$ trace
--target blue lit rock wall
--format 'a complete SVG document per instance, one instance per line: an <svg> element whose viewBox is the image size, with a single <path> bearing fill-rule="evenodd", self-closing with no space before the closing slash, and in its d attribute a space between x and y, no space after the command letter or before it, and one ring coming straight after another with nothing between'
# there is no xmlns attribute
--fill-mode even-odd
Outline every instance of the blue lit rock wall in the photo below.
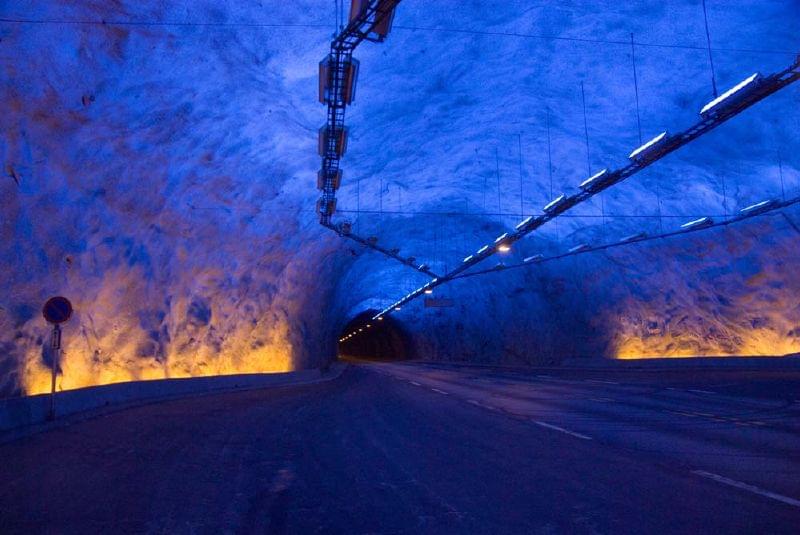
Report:
<svg viewBox="0 0 800 535"><path fill-rule="evenodd" d="M367 307L381 308L426 280L417 274L320 230L314 215L317 130L325 116L316 99L316 64L325 54L333 26L333 7L324 1L288 3L204 2L17 2L0 6L2 18L50 21L46 23L0 23L0 99L3 103L0 192L0 395L41 391L48 386L46 331L38 311L45 297L60 292L74 300L78 312L67 328L61 388L133 379L288 369L320 365L334 354L336 337L348 319ZM642 136L689 125L712 91L699 1L532 3L403 0L387 43L365 45L356 55L363 61L356 104L348 113L351 136L339 206L359 231L443 271L547 202L551 195L575 186L592 169L619 164L638 141L629 34L635 33ZM538 362L578 355L606 356L797 351L797 285L790 266L798 235L784 218L771 218L768 239L761 223L698 237L585 256L535 269L465 280L440 291L459 306L432 312L414 304L399 314L420 357ZM798 89L790 88L534 237L511 255L562 251L580 242L613 240L637 230L671 229L695 215L724 215L768 196L800 194ZM786 66L800 47L795 29L800 9L794 1L708 2L718 83L726 88L755 70L772 71ZM587 162L580 82L584 81L589 149ZM465 30L456 32L425 32L420 27Z"/></svg>

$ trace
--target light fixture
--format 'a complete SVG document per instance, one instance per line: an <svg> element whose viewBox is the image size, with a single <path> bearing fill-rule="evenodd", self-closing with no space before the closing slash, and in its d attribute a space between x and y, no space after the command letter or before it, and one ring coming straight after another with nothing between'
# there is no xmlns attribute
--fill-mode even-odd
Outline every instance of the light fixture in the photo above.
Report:
<svg viewBox="0 0 800 535"><path fill-rule="evenodd" d="M760 73L755 73L708 103L701 109L700 113L701 117L705 118L713 112L717 111L725 105L735 102L734 96L741 97L754 89L758 84L760 80Z"/></svg>
<svg viewBox="0 0 800 535"><path fill-rule="evenodd" d="M667 138L668 132L665 131L655 137L649 141L639 147L629 154L629 159L634 159L640 157L644 157L653 150L661 143Z"/></svg>
<svg viewBox="0 0 800 535"><path fill-rule="evenodd" d="M773 199L769 199L746 207L740 210L741 215L753 215L770 209L778 203Z"/></svg>
<svg viewBox="0 0 800 535"><path fill-rule="evenodd" d="M601 179L607 175L609 170L603 169L597 173L582 182L579 187L584 190L591 190L595 186L602 183Z"/></svg>
<svg viewBox="0 0 800 535"><path fill-rule="evenodd" d="M401 309L401 307L399 306L395 306L394 309L396 311L400 311Z"/></svg>
<svg viewBox="0 0 800 535"><path fill-rule="evenodd" d="M385 319L383 318L385 317L381 316L377 318L379 322L380 321L382 321Z"/></svg>
<svg viewBox="0 0 800 535"><path fill-rule="evenodd" d="M498 251L504 253L510 251L511 248L509 244L505 243L501 244L497 247L497 249Z"/></svg>
<svg viewBox="0 0 800 535"><path fill-rule="evenodd" d="M681 225L681 228L686 230L700 228L708 226L713 224L713 220L709 217L704 217L691 221Z"/></svg>
<svg viewBox="0 0 800 535"><path fill-rule="evenodd" d="M560 194L557 198L553 200L544 207L544 211L548 213L552 211L563 203L566 198L564 194Z"/></svg>
<svg viewBox="0 0 800 535"><path fill-rule="evenodd" d="M524 258L523 262L525 263L529 263L541 261L543 258L544 260L544 255L540 254L537 254Z"/></svg>
<svg viewBox="0 0 800 535"><path fill-rule="evenodd" d="M479 249L476 254L479 255L480 255L489 249L489 245L485 245Z"/></svg>
<svg viewBox="0 0 800 535"><path fill-rule="evenodd" d="M425 294L429 295L433 293L433 290L429 288L427 289L425 289L424 292Z"/></svg>
<svg viewBox="0 0 800 535"><path fill-rule="evenodd" d="M530 223L534 216L529 216L515 226L515 230L519 230L524 227Z"/></svg>
<svg viewBox="0 0 800 535"><path fill-rule="evenodd" d="M573 247L568 250L569 253L576 253L590 248L589 244L583 243Z"/></svg>
<svg viewBox="0 0 800 535"><path fill-rule="evenodd" d="M638 241L647 238L647 234L644 232L640 232L625 237L620 240L621 243L628 243Z"/></svg>
<svg viewBox="0 0 800 535"><path fill-rule="evenodd" d="M469 255L463 259L463 262L466 263L473 259L473 255Z"/></svg>
<svg viewBox="0 0 800 535"><path fill-rule="evenodd" d="M496 244L508 237L508 233L504 233L493 241Z"/></svg>

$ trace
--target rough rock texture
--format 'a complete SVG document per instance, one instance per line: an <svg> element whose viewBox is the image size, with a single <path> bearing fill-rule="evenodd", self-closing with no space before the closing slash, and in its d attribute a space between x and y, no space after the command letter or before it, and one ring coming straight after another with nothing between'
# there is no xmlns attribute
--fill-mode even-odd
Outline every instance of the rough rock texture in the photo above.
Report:
<svg viewBox="0 0 800 535"><path fill-rule="evenodd" d="M346 243L319 227L313 214L316 130L325 118L316 98L316 70L334 26L330 2L49 2L0 4L0 99L3 103L0 192L0 395L41 392L49 386L47 331L38 309L49 294L63 293L75 302L77 313L66 329L61 389L132 379L289 369L321 365L333 356L340 329L362 310L384 306L426 280L410 270ZM338 216L354 220L356 230L444 271L564 190L574 187L592 170L617 164L639 143L629 36L635 34L642 136L689 126L711 94L702 10L698 0L619 2L403 1L387 43L366 45L356 53L363 63L356 104L347 115L352 131ZM770 354L800 351L797 262L799 213L778 216L697 236L584 256L535 268L465 280L443 289L459 306L433 312L416 303L397 314L420 357L542 363L570 356L630 357L639 355ZM788 89L521 244L510 256L561 251L583 241L610 241L637 230L671 229L695 215L724 215L766 197L800 194L799 89ZM757 69L766 73L786 66L800 46L796 30L800 7L795 1L708 2L717 81L723 90ZM587 125L585 132L580 82L584 82ZM465 30L425 32L420 27Z"/></svg>

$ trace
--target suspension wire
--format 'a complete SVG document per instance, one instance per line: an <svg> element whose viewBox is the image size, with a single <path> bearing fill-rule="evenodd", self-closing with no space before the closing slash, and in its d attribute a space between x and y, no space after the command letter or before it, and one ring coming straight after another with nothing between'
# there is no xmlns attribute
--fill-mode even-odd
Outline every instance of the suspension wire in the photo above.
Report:
<svg viewBox="0 0 800 535"><path fill-rule="evenodd" d="M777 152L778 159L779 175L781 184L781 188L782 198L785 203L786 200L786 195L785 188L783 171L782 164L782 156L779 148Z"/></svg>
<svg viewBox="0 0 800 535"><path fill-rule="evenodd" d="M702 0L702 5L704 17L705 29L706 36L707 40L707 47L711 71L711 76L713 95L715 98L718 96L713 59L711 44L710 34L708 22L708 18L706 6L706 0Z"/></svg>
<svg viewBox="0 0 800 535"><path fill-rule="evenodd" d="M552 199L554 196L554 187L553 182L552 161L551 144L550 121L550 111L548 106L546 110L546 121L547 139L548 167L548 171L550 187L550 198Z"/></svg>
<svg viewBox="0 0 800 535"><path fill-rule="evenodd" d="M38 25L84 25L109 27L116 26L164 27L168 26L181 27L222 27L235 28L240 27L289 29L294 28L315 28L322 29L329 28L329 22L325 23L275 23L253 22L209 22L169 21L130 21L116 20L58 19L33 19L0 17L0 23Z"/></svg>
<svg viewBox="0 0 800 535"><path fill-rule="evenodd" d="M661 217L668 218L703 217L723 217L725 214L717 213L673 214L617 214L609 213L605 216L609 218L634 219L656 219ZM459 211L424 211L426 210L411 211L383 210L382 215L392 215L449 216L470 216L475 214L467 211L463 212ZM566 213L559 215L559 218L602 218L602 215L588 214L569 214ZM515 212L489 212L484 215L499 217L515 217L519 215ZM379 214L378 210L363 210L359 213L375 215ZM356 213L356 210L350 209L337 209L337 212L344 213ZM271 210L272 213L279 211L290 213L297 213L297 210L289 209L283 210ZM533 212L529 215L543 215L543 212ZM218 208L209 208L197 207L198 210L207 209L220 209ZM301 211L312 213L315 211L310 209Z"/></svg>
<svg viewBox="0 0 800 535"><path fill-rule="evenodd" d="M523 173L522 152L521 137L521 133L518 133L518 142L519 164L520 193L520 214L521 218L524 214L523 197Z"/></svg>
<svg viewBox="0 0 800 535"><path fill-rule="evenodd" d="M549 104L546 108L546 120L547 142L548 164L548 170L550 186L550 199L554 198L553 174L552 163L552 154L550 124L550 111ZM559 241L559 223L557 219L555 222L556 241Z"/></svg>
<svg viewBox="0 0 800 535"><path fill-rule="evenodd" d="M70 19L37 19L18 17L0 17L0 23L17 24L68 25L119 26L165 26L188 27L233 27L276 28L317 28L322 29L329 28L329 23L276 23L254 22L209 22L169 21L150 21L142 20L136 21L110 20ZM393 29L415 31L455 33L496 36L526 38L610 45L628 45L627 41L608 40L592 38L583 38L536 34L527 34L516 32L488 31L453 28L442 28L399 25L393 25ZM778 55L794 55L797 51L772 49L751 49L716 47L711 50L718 52L771 54ZM708 47L693 45L637 42L637 46L658 48L699 50L707 50Z"/></svg>
<svg viewBox="0 0 800 535"><path fill-rule="evenodd" d="M582 80L580 84L581 90L583 112L584 126L585 138L587 161L587 176L591 175L592 171L591 164L590 151L589 144L588 125L586 107L586 101L585 94L584 83Z"/></svg>
<svg viewBox="0 0 800 535"><path fill-rule="evenodd" d="M633 71L635 95L637 124L640 146L643 142L640 113L639 94L638 85L638 79L636 67L635 49L634 38L634 33L630 34L631 51Z"/></svg>
<svg viewBox="0 0 800 535"><path fill-rule="evenodd" d="M588 129L588 125L585 93L584 82L581 80L581 91L583 111L585 138L587 161L587 176L591 176L592 172ZM602 230L601 235L605 236L606 221L604 203L604 196L601 192L598 196L600 200L602 222L601 226Z"/></svg>
<svg viewBox="0 0 800 535"><path fill-rule="evenodd" d="M723 202L723 211L727 220L729 212L728 213L727 199L725 173L723 171L721 179L722 184Z"/></svg>
<svg viewBox="0 0 800 535"><path fill-rule="evenodd" d="M547 40L575 42L591 44L618 45L628 45L628 41L623 41L607 39L571 37L540 34L528 34L519 32L478 30L458 28L445 28L399 25L393 25L393 29L416 31L454 33L506 37L529 38ZM712 50L719 52L744 53L757 53L783 55L794 55L797 51L772 49L750 49L719 47ZM638 46L645 47L674 49L695 50L706 51L708 46L678 44L656 43L636 42Z"/></svg>
<svg viewBox="0 0 800 535"><path fill-rule="evenodd" d="M496 146L495 150L496 162L496 176L497 186L498 208L498 212L502 212L501 197L500 173L499 168L499 158L498 149Z"/></svg>

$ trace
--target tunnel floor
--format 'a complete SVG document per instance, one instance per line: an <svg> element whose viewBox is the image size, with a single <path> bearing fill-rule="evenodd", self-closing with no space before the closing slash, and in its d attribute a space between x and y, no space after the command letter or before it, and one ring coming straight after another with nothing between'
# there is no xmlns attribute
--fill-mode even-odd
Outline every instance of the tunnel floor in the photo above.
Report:
<svg viewBox="0 0 800 535"><path fill-rule="evenodd" d="M315 384L212 395L127 409L0 445L0 533L62 532L267 533L688 533L711 532L792 533L800 520L800 402L784 399L772 392L797 392L798 374L761 377L694 370L682 376L550 372L512 373L507 370L463 367L376 363L348 367L339 378ZM760 383L762 398L730 386Z"/></svg>

